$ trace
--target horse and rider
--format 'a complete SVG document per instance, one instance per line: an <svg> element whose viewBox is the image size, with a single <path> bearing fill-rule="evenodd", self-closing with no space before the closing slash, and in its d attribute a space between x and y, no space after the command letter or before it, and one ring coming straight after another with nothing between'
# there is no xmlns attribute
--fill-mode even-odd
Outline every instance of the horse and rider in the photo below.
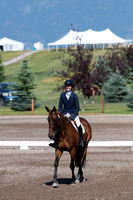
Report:
<svg viewBox="0 0 133 200"><path fill-rule="evenodd" d="M63 151L67 151L70 153L71 159L70 166L72 173L72 183L75 183L75 177L74 172L75 166L79 167L79 168L76 180L78 182L80 182L84 180L82 168L84 166L86 158L87 148L89 142L92 136L92 132L91 127L87 120L78 116L79 109L79 102L77 94L75 94L72 90L72 89L74 85L72 80L66 80L64 86L65 84L65 92L63 92L60 96L59 102L59 106L58 111L54 106L52 110L51 110L47 107L45 107L49 114L48 116L49 130L49 135L48 133L49 138L54 140L54 143L49 143L50 146L55 148L55 153L54 172L54 176L53 187L57 187L57 169L59 161L60 158L63 152ZM76 126L71 123L73 120L76 124Z"/></svg>
<svg viewBox="0 0 133 200"><path fill-rule="evenodd" d="M79 109L80 109L79 104L79 102L77 94L75 94L72 90L72 88L74 85L72 80L66 80L64 86L65 84L66 89L67 90L60 95L59 106L59 110L64 116L65 117L69 119L71 122L71 120L75 120L78 130L79 136L79 145L83 147L84 146L83 139L83 133L81 124L80 119L78 115ZM51 143L50 146L55 147L56 147L56 144L55 143Z"/></svg>

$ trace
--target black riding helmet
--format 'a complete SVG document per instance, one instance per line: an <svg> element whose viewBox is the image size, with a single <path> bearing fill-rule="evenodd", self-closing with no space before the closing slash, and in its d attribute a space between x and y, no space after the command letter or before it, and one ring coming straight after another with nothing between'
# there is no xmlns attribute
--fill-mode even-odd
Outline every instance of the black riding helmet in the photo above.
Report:
<svg viewBox="0 0 133 200"><path fill-rule="evenodd" d="M74 85L72 80L66 80L64 84L66 86L72 86L73 88Z"/></svg>

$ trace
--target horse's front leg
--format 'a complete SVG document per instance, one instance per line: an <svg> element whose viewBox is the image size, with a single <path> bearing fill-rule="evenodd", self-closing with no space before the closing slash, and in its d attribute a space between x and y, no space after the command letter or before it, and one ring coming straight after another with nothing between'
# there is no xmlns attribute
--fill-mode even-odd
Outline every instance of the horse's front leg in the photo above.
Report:
<svg viewBox="0 0 133 200"><path fill-rule="evenodd" d="M75 166L75 162L74 164L75 160L76 152L76 148L74 147L71 151L70 153L71 157L71 161L70 166L72 173L72 182L74 185L75 181L75 176L74 172Z"/></svg>
<svg viewBox="0 0 133 200"><path fill-rule="evenodd" d="M54 174L53 178L54 178L52 187L53 186L54 187L58 187L57 176L57 170L59 162L59 160L62 154L62 151L61 151L57 149L56 148L55 155L54 168Z"/></svg>

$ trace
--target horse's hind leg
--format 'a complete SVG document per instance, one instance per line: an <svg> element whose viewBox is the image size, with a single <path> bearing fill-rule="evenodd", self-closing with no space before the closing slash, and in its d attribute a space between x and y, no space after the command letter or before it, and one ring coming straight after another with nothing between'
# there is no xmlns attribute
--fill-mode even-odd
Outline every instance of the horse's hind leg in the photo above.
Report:
<svg viewBox="0 0 133 200"><path fill-rule="evenodd" d="M82 166L83 166L86 158L87 148L87 143L86 145L82 156L79 166L79 168L76 180L76 183L79 183L84 181L85 180L83 174Z"/></svg>
<svg viewBox="0 0 133 200"><path fill-rule="evenodd" d="M57 176L57 171L59 160L62 154L62 152L58 150L57 149L55 155L54 168L54 174L53 178L54 178L52 187L53 186L54 187L58 187Z"/></svg>
<svg viewBox="0 0 133 200"><path fill-rule="evenodd" d="M71 157L71 161L70 166L72 173L72 183L75 184L75 176L74 172L75 166L75 162L74 164L75 160L76 152L76 148L73 148L70 153Z"/></svg>
<svg viewBox="0 0 133 200"><path fill-rule="evenodd" d="M80 164L79 168L76 180L76 184L81 182L84 181L83 172L81 165Z"/></svg>

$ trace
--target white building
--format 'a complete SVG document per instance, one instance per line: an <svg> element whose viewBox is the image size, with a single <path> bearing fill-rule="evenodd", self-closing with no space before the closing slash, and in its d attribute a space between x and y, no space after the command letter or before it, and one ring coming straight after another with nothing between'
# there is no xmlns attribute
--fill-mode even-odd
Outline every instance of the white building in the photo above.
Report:
<svg viewBox="0 0 133 200"><path fill-rule="evenodd" d="M36 42L38 43L34 43L34 49L36 50L40 50L44 49L44 45L40 42Z"/></svg>
<svg viewBox="0 0 133 200"><path fill-rule="evenodd" d="M24 49L24 43L18 41L12 40L8 38L4 37L5 38L0 39L0 49L4 51L23 51Z"/></svg>

